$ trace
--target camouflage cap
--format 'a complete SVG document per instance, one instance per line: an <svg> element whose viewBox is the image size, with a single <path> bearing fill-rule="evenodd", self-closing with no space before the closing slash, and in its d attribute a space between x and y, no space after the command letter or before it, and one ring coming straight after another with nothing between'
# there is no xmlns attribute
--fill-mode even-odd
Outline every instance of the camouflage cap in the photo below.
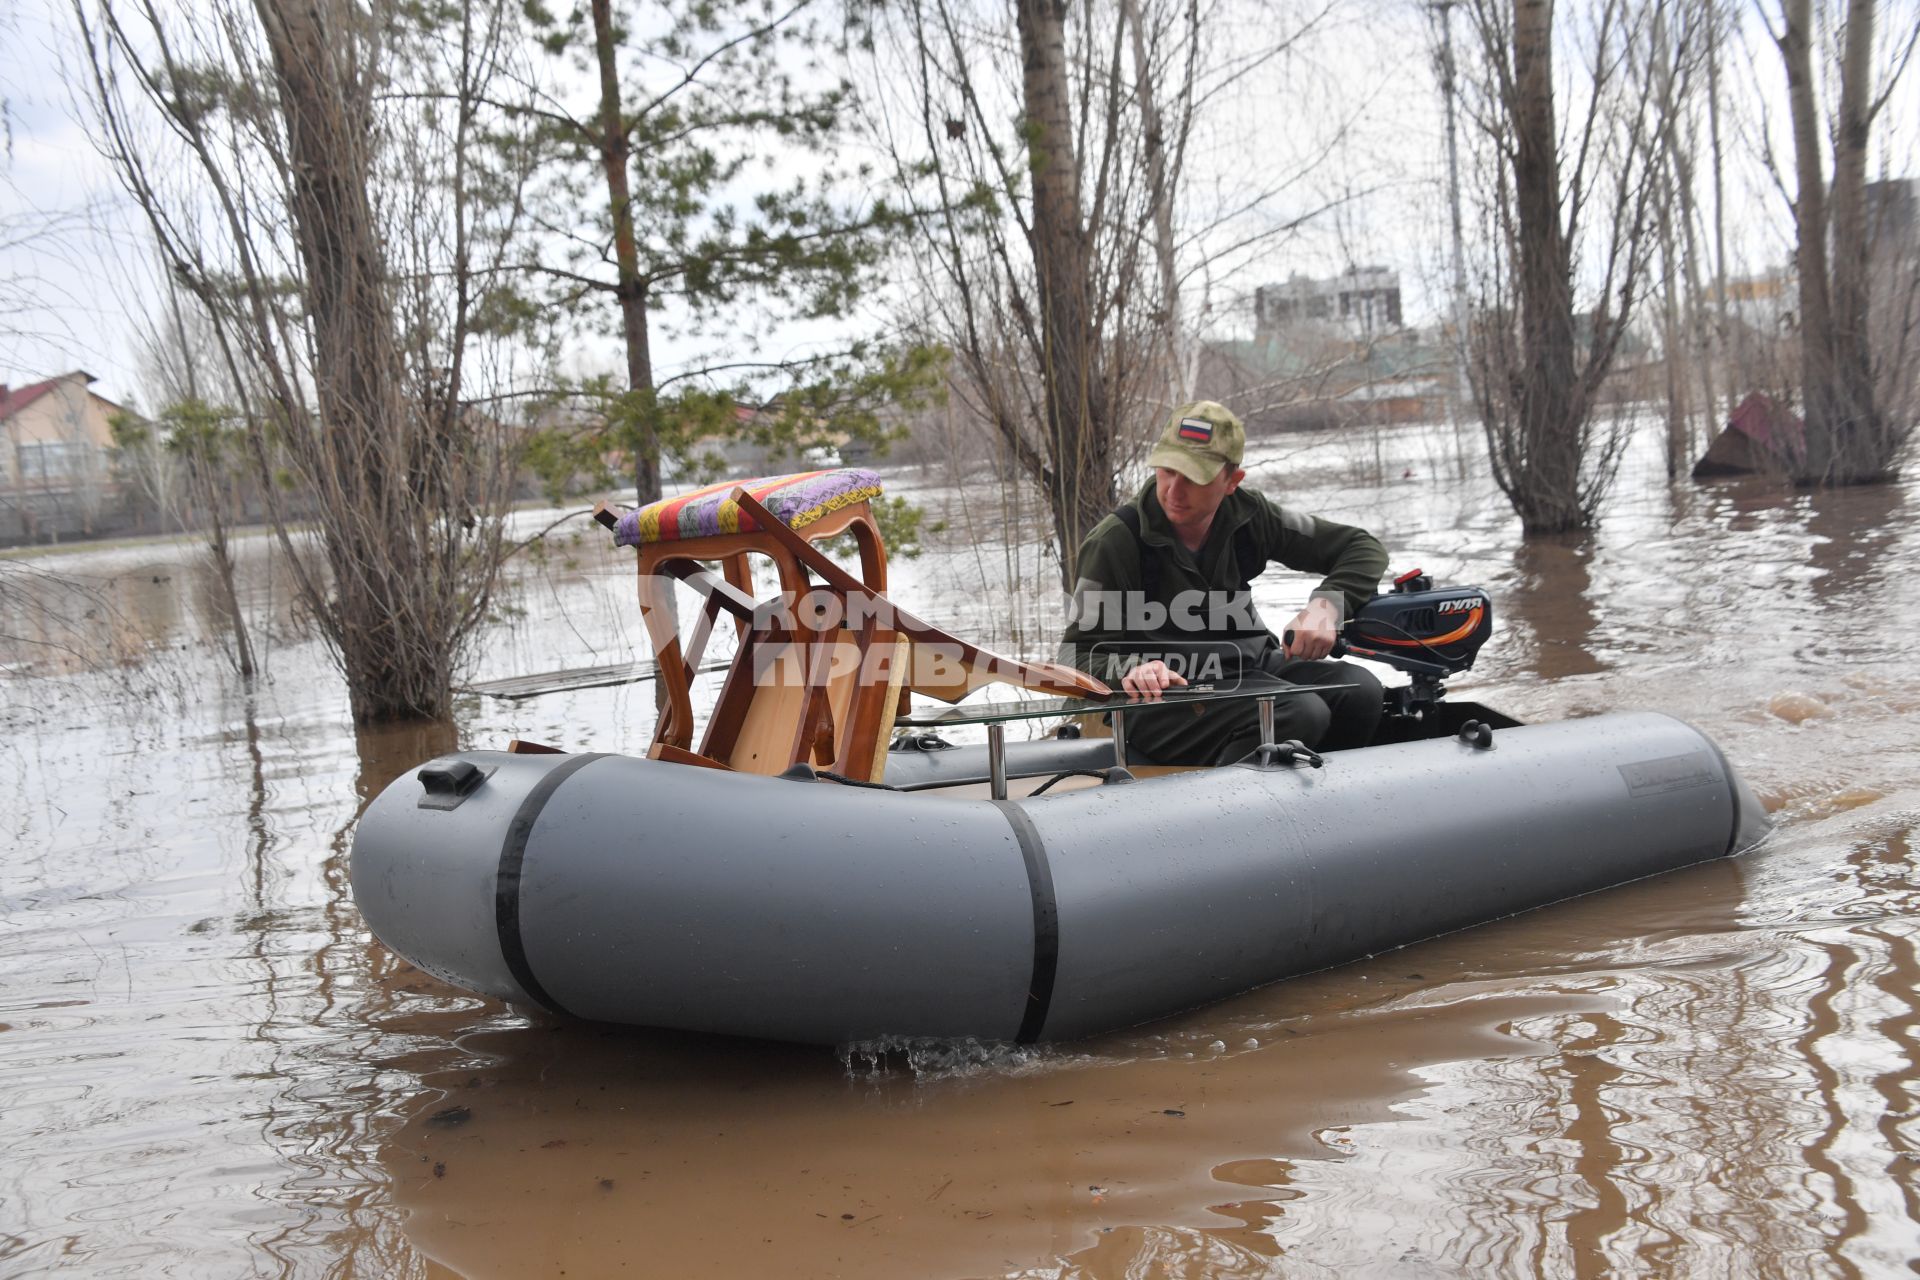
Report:
<svg viewBox="0 0 1920 1280"><path fill-rule="evenodd" d="M1233 412L1216 401L1201 401L1186 405L1175 412L1148 458L1149 466L1174 469L1196 484L1209 484L1219 476L1223 468L1239 468L1244 454L1245 434L1243 423Z"/></svg>

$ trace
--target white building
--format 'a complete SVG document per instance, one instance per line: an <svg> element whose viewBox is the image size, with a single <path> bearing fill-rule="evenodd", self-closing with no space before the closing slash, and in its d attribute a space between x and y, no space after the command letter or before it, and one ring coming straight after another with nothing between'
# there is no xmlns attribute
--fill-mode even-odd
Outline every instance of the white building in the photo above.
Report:
<svg viewBox="0 0 1920 1280"><path fill-rule="evenodd" d="M1400 283L1396 272L1384 267L1356 267L1334 278L1316 279L1294 274L1284 283L1257 287L1255 295L1256 336L1307 322L1334 323L1358 337L1371 338L1397 331L1403 327Z"/></svg>

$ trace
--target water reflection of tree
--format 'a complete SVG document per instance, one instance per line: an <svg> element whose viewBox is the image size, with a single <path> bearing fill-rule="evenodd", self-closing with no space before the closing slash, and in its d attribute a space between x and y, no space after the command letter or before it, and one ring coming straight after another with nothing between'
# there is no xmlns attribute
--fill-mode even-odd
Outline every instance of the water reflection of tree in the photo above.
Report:
<svg viewBox="0 0 1920 1280"><path fill-rule="evenodd" d="M1914 888L1910 815L1871 825L1854 839L1838 869L1839 902L1822 896L1797 904L1801 925L1790 936L1798 982L1776 985L1764 995L1768 1008L1792 1022L1799 1125L1785 1129L1806 1169L1816 1174L1796 1190L1807 1203L1804 1218L1818 1226L1825 1250L1854 1274L1865 1274L1883 1250L1870 1242L1888 1226L1877 1209L1887 1197L1882 1181L1897 1187L1911 1224L1920 1204L1910 1180L1889 1168L1883 1152L1911 1149L1899 1128L1911 1111L1916 989L1920 989L1920 964L1912 939L1883 926L1885 921L1911 919L1920 909L1920 892Z"/></svg>
<svg viewBox="0 0 1920 1280"><path fill-rule="evenodd" d="M1286 1270L1277 1244L1257 1231L1226 1231L1176 1226L1124 1226L1107 1231L1095 1245L1075 1253L1063 1261L1007 1273L1007 1280L1098 1280L1105 1277L1180 1277L1195 1280L1257 1280L1294 1274Z"/></svg>
<svg viewBox="0 0 1920 1280"><path fill-rule="evenodd" d="M1886 1227L1884 1212L1871 1212L1887 1198L1875 1184L1884 1181L1898 1188L1910 1224L1920 1212L1920 1195L1909 1178L1889 1168L1881 1150L1905 1156L1915 1148L1900 1129L1912 1113L1914 1029L1920 1022L1916 991L1920 991L1920 954L1899 924L1920 913L1920 891L1914 884L1913 816L1908 813L1872 824L1854 840L1844 859L1841 881L1850 897L1829 910L1834 917L1864 917L1835 940L1829 929L1804 943L1821 958L1820 984L1796 1045L1811 1068L1824 1121L1803 1147L1808 1166L1826 1175L1830 1207L1821 1215L1834 1253L1859 1244L1855 1257L1870 1264L1878 1252L1868 1240ZM1862 1105L1871 1096L1878 1106Z"/></svg>
<svg viewBox="0 0 1920 1280"><path fill-rule="evenodd" d="M1741 476L1717 479L1708 483L1676 483L1668 491L1673 522L1677 528L1697 523L1711 530L1721 529L1736 534L1753 532L1762 526L1769 515L1777 511L1791 499L1793 492L1774 479L1761 476Z"/></svg>
<svg viewBox="0 0 1920 1280"><path fill-rule="evenodd" d="M1643 943L1669 952L1664 960L1627 952L1579 983L1596 1003L1526 1032L1555 1046L1553 1057L1496 1071L1511 1085L1508 1124L1492 1123L1502 1108L1479 1106L1478 1167L1508 1170L1500 1182L1475 1187L1450 1257L1460 1257L1465 1242L1506 1240L1506 1261L1540 1274L1761 1274L1794 1258L1830 1258L1835 1274L1872 1274L1907 1243L1920 1196L1886 1156L1913 1147L1902 1126L1909 1113L1920 955L1912 940L1884 922L1920 914L1908 815L1871 827L1841 858L1837 882L1815 868L1787 920L1738 928L1689 918L1670 943L1667 928L1650 927ZM1686 873L1686 881L1738 873L1737 861ZM1907 1211L1902 1221L1883 1206L1896 1195Z"/></svg>
<svg viewBox="0 0 1920 1280"><path fill-rule="evenodd" d="M248 618L229 575L235 573L234 555L229 547L218 554L204 550L187 562L184 569L191 594L192 612L199 636L229 652L240 675L249 679L253 673L258 642L250 633L254 623ZM220 556L226 556L226 567L221 566Z"/></svg>
<svg viewBox="0 0 1920 1280"><path fill-rule="evenodd" d="M1572 1167L1592 1196L1592 1202L1577 1209L1566 1220L1567 1243L1576 1258L1600 1259L1608 1240L1626 1225L1632 1211L1619 1179L1626 1161L1626 1151L1614 1131L1618 1110L1608 1103L1608 1093L1629 1074L1604 1052L1628 1039L1629 1032L1619 1019L1605 1013L1592 1013L1579 1022L1586 1034L1573 1035L1563 1041L1562 1053L1552 1073L1564 1080L1568 1110L1565 1132L1573 1147Z"/></svg>
<svg viewBox="0 0 1920 1280"><path fill-rule="evenodd" d="M1250 1200L1214 1211L1237 1219L1248 1206L1267 1211L1247 1226L1275 1237L1283 1264L1260 1258L1239 1227L1214 1232L1154 1227L1115 1232L1058 1275L1307 1275L1362 1269L1387 1245L1411 1274L1530 1275L1744 1275L1822 1247L1808 1225L1765 1208L1801 1164L1788 1135L1807 1129L1808 1108L1774 1084L1780 1049L1767 1020L1782 978L1769 949L1753 957L1751 935L1739 929L1746 867L1725 859L1506 923L1420 947L1420 972L1462 981L1479 1009L1489 1000L1558 1006L1501 1028L1549 1047L1546 1055L1495 1055L1466 1067L1466 1080L1433 1093L1430 1126L1356 1133L1359 1159L1293 1161L1272 1182L1286 1185L1284 1206ZM1400 1208L1385 1242L1360 1224L1383 1199ZM1369 1180L1382 1169L1406 1181L1406 1194ZM1225 1181L1260 1181L1222 1167L1214 1173Z"/></svg>
<svg viewBox="0 0 1920 1280"><path fill-rule="evenodd" d="M1545 1055L1495 1055L1467 1066L1459 1082L1437 1092L1439 1139L1416 1127L1410 1140L1387 1132L1365 1169L1393 1168L1402 1142L1416 1158L1419 1208L1391 1237L1436 1274L1572 1276L1754 1274L1725 1262L1728 1249L1762 1262L1794 1253L1752 1248L1755 1217L1781 1171L1795 1168L1778 1139L1790 1106L1769 1079L1780 1048L1760 1026L1768 981L1746 982L1752 936L1740 930L1745 868L1738 860L1720 860L1491 927L1476 947L1457 944L1469 989L1541 1007L1501 1029L1547 1048ZM1352 1197L1377 1202L1386 1188L1329 1181L1324 1168L1301 1167L1293 1236L1299 1255L1348 1243L1334 1209ZM1434 977L1439 957L1423 957L1422 972Z"/></svg>
<svg viewBox="0 0 1920 1280"><path fill-rule="evenodd" d="M146 649L149 633L144 620L130 615L121 605L123 578L108 582L52 571L30 563L0 561L0 658L42 674L98 669Z"/></svg>
<svg viewBox="0 0 1920 1280"><path fill-rule="evenodd" d="M1545 680L1590 674L1606 669L1606 664L1592 651L1597 619L1590 596L1592 586L1591 563L1594 552L1592 541L1583 535L1566 537L1532 537L1521 542L1515 552L1516 574L1501 603L1509 619L1523 624L1532 639L1531 673Z"/></svg>
<svg viewBox="0 0 1920 1280"><path fill-rule="evenodd" d="M1808 563L1819 572L1811 584L1815 598L1824 603L1848 603L1857 607L1862 594L1882 585L1890 572L1906 570L1890 553L1904 532L1905 494L1901 485L1889 483L1818 491L1810 494L1806 529L1809 536Z"/></svg>
<svg viewBox="0 0 1920 1280"><path fill-rule="evenodd" d="M150 647L168 647L178 638L183 618L180 586L174 580L181 567L175 562L170 561L141 566L112 578L108 585L117 606L114 612L124 633L117 636L116 648L120 654L132 655Z"/></svg>
<svg viewBox="0 0 1920 1280"><path fill-rule="evenodd" d="M239 927L258 973L259 1014L251 1037L267 1057L269 1077L282 1082L260 1124L267 1147L280 1151L292 1172L273 1195L298 1218L255 1237L253 1243L286 1274L299 1273L311 1253L324 1257L326 1275L418 1276L427 1268L405 1237L375 1151L394 1099L381 1094L376 1060L392 1049L396 959L368 935L352 900L348 871L351 832L368 802L405 769L456 747L455 726L445 721L382 726L358 732L354 816L333 834L320 867L321 901L314 907L289 906L275 888L304 869L281 863L282 852L299 852L305 845L279 839L269 818L274 805L256 704L251 694L243 702L243 727L236 736L244 747L250 787L246 824L249 835L244 891L248 914Z"/></svg>

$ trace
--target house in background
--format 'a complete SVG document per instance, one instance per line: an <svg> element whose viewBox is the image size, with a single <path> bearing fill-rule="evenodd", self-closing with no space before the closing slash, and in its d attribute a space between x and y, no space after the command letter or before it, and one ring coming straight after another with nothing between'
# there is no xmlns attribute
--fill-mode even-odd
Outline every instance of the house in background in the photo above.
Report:
<svg viewBox="0 0 1920 1280"><path fill-rule="evenodd" d="M12 389L0 384L0 544L41 541L99 532L101 513L117 488L112 465L112 417L129 411L89 389L96 377L83 370L77 370L26 386Z"/></svg>

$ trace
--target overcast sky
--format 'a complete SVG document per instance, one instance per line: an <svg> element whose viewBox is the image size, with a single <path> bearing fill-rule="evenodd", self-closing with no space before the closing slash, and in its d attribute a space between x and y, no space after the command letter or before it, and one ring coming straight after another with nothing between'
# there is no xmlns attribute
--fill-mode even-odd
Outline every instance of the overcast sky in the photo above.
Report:
<svg viewBox="0 0 1920 1280"><path fill-rule="evenodd" d="M1357 0L1319 30L1326 48L1366 43L1374 54L1365 66L1343 70L1311 55L1276 64L1218 106L1192 147L1189 196L1196 207L1233 203L1238 189L1312 151L1338 118L1358 112L1366 125L1288 199L1252 211L1248 224L1291 222L1302 211L1363 187L1378 189L1374 198L1348 201L1300 234L1275 243L1264 256L1236 261L1242 272L1203 283L1218 314L1229 327L1255 286L1293 271L1335 272L1350 261L1385 263L1401 271L1412 317L1426 313L1424 279L1441 271L1432 258L1440 246L1419 228L1433 225L1441 194L1436 160L1441 127L1422 53L1419 12L1401 0ZM145 228L88 136L71 11L66 0L17 0L10 12L0 11L0 85L12 147L0 160L0 287L16 314L0 324L0 380L16 385L75 367L99 375L98 390L113 400L140 400L139 320L156 290ZM569 356L573 375L617 370L621 359L613 341L585 335ZM839 336L814 325L781 331L768 355L777 358ZM704 354L656 332L656 360L662 372ZM1312 106L1291 119L1273 101L1282 82L1300 85ZM18 238L55 220L59 233ZM1254 16L1288 12L1280 0L1270 9L1252 8Z"/></svg>
<svg viewBox="0 0 1920 1280"><path fill-rule="evenodd" d="M1382 264L1400 272L1409 322L1428 321L1445 297L1444 136L1420 11L1411 0L1352 0L1339 9L1316 49L1221 104L1196 144L1190 179L1222 193L1259 165L1284 163L1289 146L1354 106L1364 121L1337 157L1273 207L1250 215L1282 222L1342 192L1370 190L1211 287L1222 331L1243 325L1253 286L1297 272L1327 275L1349 264ZM154 279L144 230L87 134L76 84L73 21L66 0L0 0L0 98L6 148L0 155L0 381L15 385L76 367L98 374L100 393L117 400L140 398L137 327ZM1729 204L1746 210L1735 252L1753 270L1780 261L1786 249L1783 203L1762 165L1749 163L1731 184ZM1873 170L1915 176L1914 150L1920 125L1920 76L1909 75L1880 132ZM619 367L612 341L587 339L579 346L572 374ZM1742 76L1761 95L1772 95L1781 79L1777 56L1763 47ZM1920 20L1920 0L1883 0L1888 31L1907 32ZM663 368L693 353L676 351L670 336L660 347ZM821 335L795 332L790 345L817 341Z"/></svg>
<svg viewBox="0 0 1920 1280"><path fill-rule="evenodd" d="M65 9L54 9L47 0L0 1L0 102L4 102L4 151L0 153L0 342L0 381L16 385L79 366L101 376L100 392L117 400L135 390L129 312L138 309L145 288L128 282L146 273L144 244L136 237L111 176L80 124L59 69L66 61Z"/></svg>

